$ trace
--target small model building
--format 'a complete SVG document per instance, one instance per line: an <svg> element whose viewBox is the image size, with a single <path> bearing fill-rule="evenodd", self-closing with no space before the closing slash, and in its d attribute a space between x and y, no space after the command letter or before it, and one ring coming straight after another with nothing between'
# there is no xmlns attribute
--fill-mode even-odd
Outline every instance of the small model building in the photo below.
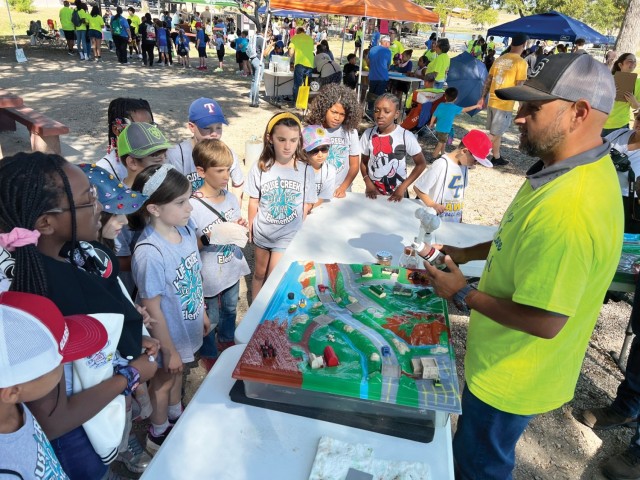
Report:
<svg viewBox="0 0 640 480"><path fill-rule="evenodd" d="M422 289L416 293L416 295L418 299L422 299L426 298L432 294L432 292L428 289Z"/></svg>
<svg viewBox="0 0 640 480"><path fill-rule="evenodd" d="M386 294L383 287L378 285L373 285L369 287L369 290L375 295L380 298L385 298Z"/></svg>
<svg viewBox="0 0 640 480"><path fill-rule="evenodd" d="M326 366L329 367L335 367L339 365L339 360L334 350L331 346L326 346L323 353L324 361Z"/></svg>
<svg viewBox="0 0 640 480"><path fill-rule="evenodd" d="M384 277L390 277L392 273L392 269L389 267L383 267L381 270L381 275Z"/></svg>
<svg viewBox="0 0 640 480"><path fill-rule="evenodd" d="M369 265L363 265L361 275L364 278L370 278L373 276L373 272L371 266Z"/></svg>
<svg viewBox="0 0 640 480"><path fill-rule="evenodd" d="M440 376L438 366L436 360L432 358L424 357L415 357L411 359L411 360L414 371L414 374L418 375L423 379L429 379L434 380L436 384L440 384Z"/></svg>
<svg viewBox="0 0 640 480"><path fill-rule="evenodd" d="M411 289L405 287L400 284L396 284L393 288L392 293L393 295L407 297L411 297L413 293Z"/></svg>

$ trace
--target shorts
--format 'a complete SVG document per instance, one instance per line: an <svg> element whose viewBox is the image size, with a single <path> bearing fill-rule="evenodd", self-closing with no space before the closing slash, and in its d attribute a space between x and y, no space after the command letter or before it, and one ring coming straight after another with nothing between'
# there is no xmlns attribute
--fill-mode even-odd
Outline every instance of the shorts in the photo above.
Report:
<svg viewBox="0 0 640 480"><path fill-rule="evenodd" d="M448 139L449 133L450 132L437 132L436 130L435 134L439 143L443 143L446 144Z"/></svg>
<svg viewBox="0 0 640 480"><path fill-rule="evenodd" d="M501 110L490 107L487 108L487 120L486 127L490 134L496 136L501 136L508 130L511 124L514 112Z"/></svg>
<svg viewBox="0 0 640 480"><path fill-rule="evenodd" d="M132 30L131 32L131 39L132 41L137 43L137 42L140 38L140 36L135 33L134 34Z"/></svg>
<svg viewBox="0 0 640 480"><path fill-rule="evenodd" d="M90 38L102 39L102 32L97 30L91 30L91 28L88 32L89 39Z"/></svg>
<svg viewBox="0 0 640 480"><path fill-rule="evenodd" d="M239 52L240 60L243 61L248 61L249 59L249 58L246 52Z"/></svg>
<svg viewBox="0 0 640 480"><path fill-rule="evenodd" d="M159 53L168 53L168 47L166 46L158 46L158 49Z"/></svg>
<svg viewBox="0 0 640 480"><path fill-rule="evenodd" d="M198 48L198 54L199 58L206 58L207 56L206 51L206 47L202 47Z"/></svg>
<svg viewBox="0 0 640 480"><path fill-rule="evenodd" d="M284 254L285 250L286 252L286 247L265 247L260 245L254 241L254 245L257 247L270 252L275 253L279 253Z"/></svg>
<svg viewBox="0 0 640 480"><path fill-rule="evenodd" d="M63 30L65 39L69 41L74 40L76 39L74 30Z"/></svg>
<svg viewBox="0 0 640 480"><path fill-rule="evenodd" d="M220 49L216 51L218 59L221 63L224 59L225 53L225 51L224 47L221 47Z"/></svg>

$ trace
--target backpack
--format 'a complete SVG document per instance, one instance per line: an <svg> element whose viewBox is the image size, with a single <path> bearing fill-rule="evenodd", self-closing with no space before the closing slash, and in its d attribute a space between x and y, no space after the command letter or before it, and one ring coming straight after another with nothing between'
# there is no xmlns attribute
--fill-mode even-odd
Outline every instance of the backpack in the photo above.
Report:
<svg viewBox="0 0 640 480"><path fill-rule="evenodd" d="M147 40L151 41L155 41L156 39L156 31L154 26L148 23L146 33L147 31Z"/></svg>
<svg viewBox="0 0 640 480"><path fill-rule="evenodd" d="M82 20L80 17L77 9L75 9L72 14L72 19L71 17L72 22L75 27L80 27L82 24Z"/></svg>
<svg viewBox="0 0 640 480"><path fill-rule="evenodd" d="M122 32L122 26L120 20L121 17L113 17L111 23L111 30L113 35L117 35L120 36Z"/></svg>

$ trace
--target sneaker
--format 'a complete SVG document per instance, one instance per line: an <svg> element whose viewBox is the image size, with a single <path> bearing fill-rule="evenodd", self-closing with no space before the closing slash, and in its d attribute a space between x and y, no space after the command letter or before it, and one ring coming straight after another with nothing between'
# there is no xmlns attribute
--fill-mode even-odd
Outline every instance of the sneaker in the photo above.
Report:
<svg viewBox="0 0 640 480"><path fill-rule="evenodd" d="M509 161L501 157L497 158L494 157L491 161L494 166L505 166L510 163L509 162Z"/></svg>
<svg viewBox="0 0 640 480"><path fill-rule="evenodd" d="M128 470L134 473L143 473L147 467L151 460L151 456L146 452L144 450L142 446L133 433L129 437L129 441L127 446L127 450L119 453L116 459L124 464Z"/></svg>
<svg viewBox="0 0 640 480"><path fill-rule="evenodd" d="M640 480L640 456L636 449L630 447L622 453L608 459L602 466L602 471L606 478L613 480Z"/></svg>
<svg viewBox="0 0 640 480"><path fill-rule="evenodd" d="M208 357L201 357L199 361L199 366L208 372L212 369L215 364L217 360L217 356L216 358Z"/></svg>
<svg viewBox="0 0 640 480"><path fill-rule="evenodd" d="M157 436L153 434L153 429L150 424L148 431L146 441L146 449L153 457L172 430L172 424L161 434Z"/></svg>
<svg viewBox="0 0 640 480"><path fill-rule="evenodd" d="M259 108L259 104L257 103L253 103L249 105L251 106L249 107L255 108Z"/></svg>
<svg viewBox="0 0 640 480"><path fill-rule="evenodd" d="M218 341L216 346L218 351L218 354L222 353L223 351L235 345L235 341ZM253 103L251 106L254 106ZM258 106L257 103L255 106Z"/></svg>
<svg viewBox="0 0 640 480"><path fill-rule="evenodd" d="M583 424L594 430L607 430L622 426L626 426L632 428L636 428L636 419L632 417L626 417L617 413L611 406L610 406L600 408L584 410L577 418Z"/></svg>
<svg viewBox="0 0 640 480"><path fill-rule="evenodd" d="M223 69L219 67L215 69L214 72L222 72L223 70Z"/></svg>
<svg viewBox="0 0 640 480"><path fill-rule="evenodd" d="M84 60L85 58L84 53L80 52L79 54L80 60Z"/></svg>
<svg viewBox="0 0 640 480"><path fill-rule="evenodd" d="M142 54L138 54L138 58L141 59L143 58L143 55Z"/></svg>
<svg viewBox="0 0 640 480"><path fill-rule="evenodd" d="M73 51L69 51L67 52L69 56L73 56L74 54L74 52Z"/></svg>
<svg viewBox="0 0 640 480"><path fill-rule="evenodd" d="M236 71L236 75L240 75L244 73L245 72L241 70L237 70L239 71Z"/></svg>

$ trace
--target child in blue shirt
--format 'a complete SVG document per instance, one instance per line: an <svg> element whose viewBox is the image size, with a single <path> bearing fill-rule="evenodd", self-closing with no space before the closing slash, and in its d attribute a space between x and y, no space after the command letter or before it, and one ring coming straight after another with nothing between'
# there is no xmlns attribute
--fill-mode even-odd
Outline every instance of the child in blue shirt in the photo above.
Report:
<svg viewBox="0 0 640 480"><path fill-rule="evenodd" d="M464 108L454 103L458 95L458 91L455 87L450 87L445 90L444 96L446 100L438 105L430 121L429 126L431 128L435 127L435 131L438 142L433 153L433 158L438 158L445 153L445 146L450 135L453 137L453 125L455 117L461 113L465 113L478 108L478 106L474 105Z"/></svg>

